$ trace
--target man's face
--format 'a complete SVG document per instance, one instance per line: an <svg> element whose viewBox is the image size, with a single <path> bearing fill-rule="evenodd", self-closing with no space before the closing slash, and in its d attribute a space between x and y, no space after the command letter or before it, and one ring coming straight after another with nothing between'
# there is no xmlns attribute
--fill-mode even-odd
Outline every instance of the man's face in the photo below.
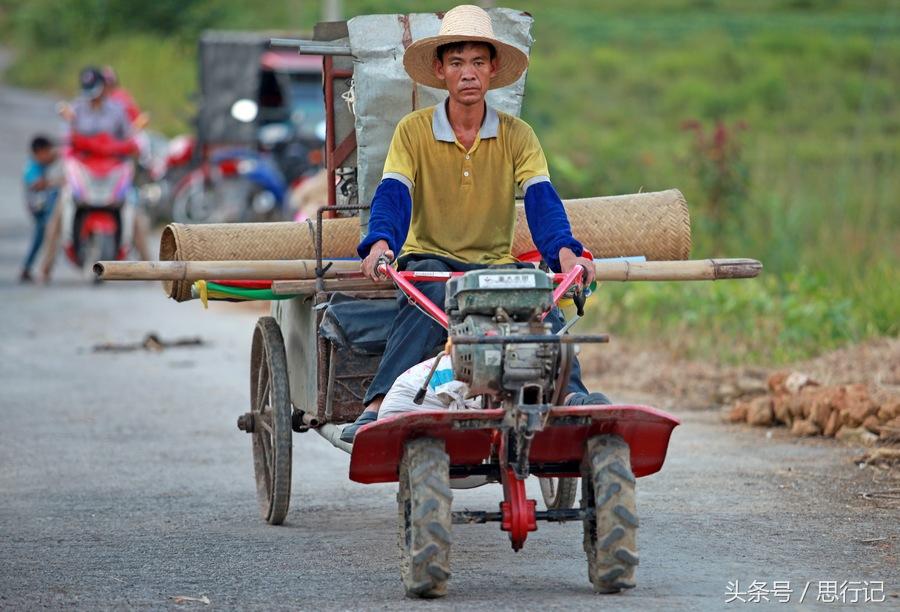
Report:
<svg viewBox="0 0 900 612"><path fill-rule="evenodd" d="M443 56L442 61L436 58L433 65L436 76L445 82L451 98L455 101L467 105L481 104L489 87L491 78L497 73L497 59L491 60L489 47L481 43L468 44L461 50L446 51Z"/></svg>

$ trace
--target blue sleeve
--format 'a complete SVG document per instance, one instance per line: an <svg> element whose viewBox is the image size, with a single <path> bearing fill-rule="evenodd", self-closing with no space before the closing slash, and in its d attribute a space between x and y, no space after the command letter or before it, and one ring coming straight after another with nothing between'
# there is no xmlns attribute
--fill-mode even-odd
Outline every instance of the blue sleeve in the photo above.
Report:
<svg viewBox="0 0 900 612"><path fill-rule="evenodd" d="M385 178L379 185L375 193L371 207L367 234L357 248L357 252L361 258L366 258L373 244L379 240L385 240L394 254L398 255L406 239L411 221L412 203L410 192L406 185L397 179Z"/></svg>
<svg viewBox="0 0 900 612"><path fill-rule="evenodd" d="M41 166L33 160L29 160L26 165L23 174L24 183L27 188L31 188L32 185L43 177L43 172Z"/></svg>
<svg viewBox="0 0 900 612"><path fill-rule="evenodd" d="M583 245L572 236L570 224L563 204L555 189L549 181L543 181L530 185L525 194L525 209L527 222L533 241L541 255L553 271L560 272L559 250L567 246L579 257L583 252Z"/></svg>

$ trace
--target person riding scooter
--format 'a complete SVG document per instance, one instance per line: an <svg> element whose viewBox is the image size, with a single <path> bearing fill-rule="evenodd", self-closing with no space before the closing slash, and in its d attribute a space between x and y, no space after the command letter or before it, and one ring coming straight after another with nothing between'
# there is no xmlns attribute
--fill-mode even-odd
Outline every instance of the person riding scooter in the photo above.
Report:
<svg viewBox="0 0 900 612"><path fill-rule="evenodd" d="M54 263L61 227L71 228L71 243L70 256L75 260L80 259L82 233L82 225L90 211L85 207L72 206L72 199L85 181L98 174L108 175L115 172L115 189L125 192L104 196L105 200L113 198L117 201L116 214L119 225L116 229L117 242L128 243L123 240L122 229L135 230L133 240L143 258L147 258L146 239L143 228L121 217L131 196L132 167L112 167L137 154L137 147L132 137L132 126L124 107L106 96L106 84L101 72L91 66L80 72L81 96L70 105L62 104L59 112L69 123L68 179L65 199L68 206L59 206L51 223L50 236L43 266L43 278L48 281ZM103 206L111 204L104 200Z"/></svg>

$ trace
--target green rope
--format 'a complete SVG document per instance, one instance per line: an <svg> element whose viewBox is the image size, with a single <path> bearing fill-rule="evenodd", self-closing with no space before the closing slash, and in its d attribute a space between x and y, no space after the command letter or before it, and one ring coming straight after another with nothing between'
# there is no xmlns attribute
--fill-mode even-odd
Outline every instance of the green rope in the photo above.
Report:
<svg viewBox="0 0 900 612"><path fill-rule="evenodd" d="M274 294L271 289L250 289L227 286L211 282L207 282L208 290L241 298L247 300L261 300L266 301L290 299L296 296L288 295Z"/></svg>

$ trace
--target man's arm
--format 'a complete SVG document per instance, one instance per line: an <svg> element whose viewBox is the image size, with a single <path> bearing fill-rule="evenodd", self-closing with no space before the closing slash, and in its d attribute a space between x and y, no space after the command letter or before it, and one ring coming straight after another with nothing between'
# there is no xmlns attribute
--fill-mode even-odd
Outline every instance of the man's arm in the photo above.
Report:
<svg viewBox="0 0 900 612"><path fill-rule="evenodd" d="M406 239L410 224L412 207L410 191L406 184L395 178L384 178L377 189L371 207L367 234L357 248L357 252L363 260L362 269L365 275L374 279L376 275L374 269L379 258L386 254L390 260L400 251Z"/></svg>
<svg viewBox="0 0 900 612"><path fill-rule="evenodd" d="M567 248L579 257L583 251L583 246L573 236L567 215L561 200L548 178L528 184L525 194L525 212L532 238L543 258L554 271L560 271L560 249Z"/></svg>
<svg viewBox="0 0 900 612"><path fill-rule="evenodd" d="M526 217L532 238L542 257L553 271L569 272L577 263L584 266L586 272L585 283L589 284L594 281L595 273L593 262L582 256L584 250L582 245L572 234L571 227L563 203L548 178L540 176L541 180L526 185L525 200Z"/></svg>

